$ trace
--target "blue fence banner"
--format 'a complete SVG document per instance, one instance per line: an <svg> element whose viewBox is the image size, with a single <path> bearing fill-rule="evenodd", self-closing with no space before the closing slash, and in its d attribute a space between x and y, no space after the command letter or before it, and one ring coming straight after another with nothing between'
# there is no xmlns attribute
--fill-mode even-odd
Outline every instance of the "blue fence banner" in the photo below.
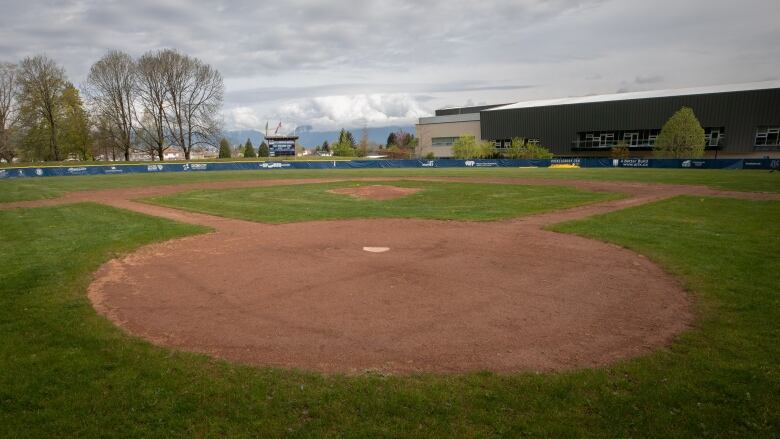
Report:
<svg viewBox="0 0 780 439"><path fill-rule="evenodd" d="M584 168L656 168L679 169L727 169L780 170L780 159L664 159L642 158L555 158L551 159L478 159L466 160L444 159L422 160L361 160L297 161L270 161L160 163L102 165L82 164L67 166L16 167L0 168L0 179L33 177L127 174L171 172L194 172L256 170L313 169L420 168L436 168L547 167L559 165L577 166Z"/></svg>

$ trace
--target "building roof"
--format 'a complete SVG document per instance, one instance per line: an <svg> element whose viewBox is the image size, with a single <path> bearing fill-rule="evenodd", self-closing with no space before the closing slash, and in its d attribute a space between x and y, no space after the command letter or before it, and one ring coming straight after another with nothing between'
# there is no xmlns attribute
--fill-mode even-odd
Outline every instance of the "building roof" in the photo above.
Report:
<svg viewBox="0 0 780 439"><path fill-rule="evenodd" d="M448 123L463 122L476 121L480 121L480 113L465 113L463 114L456 114L439 116L423 117L419 118L419 124L429 124Z"/></svg>
<svg viewBox="0 0 780 439"><path fill-rule="evenodd" d="M507 105L491 108L483 111L492 111L527 108L553 106L615 101L693 95L772 89L780 88L780 80L747 83L674 89L633 92L560 98L554 99L525 101Z"/></svg>

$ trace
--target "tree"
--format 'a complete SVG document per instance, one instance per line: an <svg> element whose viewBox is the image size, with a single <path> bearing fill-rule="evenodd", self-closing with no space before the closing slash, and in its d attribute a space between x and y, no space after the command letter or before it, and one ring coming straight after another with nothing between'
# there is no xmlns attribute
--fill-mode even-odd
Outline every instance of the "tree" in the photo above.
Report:
<svg viewBox="0 0 780 439"><path fill-rule="evenodd" d="M548 148L534 143L530 143L526 145L526 150L525 158L532 159L546 159L553 158L554 154L550 152Z"/></svg>
<svg viewBox="0 0 780 439"><path fill-rule="evenodd" d="M328 141L326 140L322 143L321 147L321 151L328 152L330 151L330 147Z"/></svg>
<svg viewBox="0 0 780 439"><path fill-rule="evenodd" d="M11 163L18 154L15 139L17 124L19 115L18 100L19 89L18 70L16 65L8 63L0 63L0 159L5 161Z"/></svg>
<svg viewBox="0 0 780 439"><path fill-rule="evenodd" d="M148 52L141 56L136 63L136 89L135 93L142 115L136 122L138 137L148 150L155 151L158 159L163 162L165 151L170 147L170 143L167 139L167 129L165 117L168 103L168 96L165 81L165 70L164 61L160 51Z"/></svg>
<svg viewBox="0 0 780 439"><path fill-rule="evenodd" d="M514 137L511 141L510 145L505 153L508 158L515 159L519 159L524 158L527 154L526 139L521 137Z"/></svg>
<svg viewBox="0 0 780 439"><path fill-rule="evenodd" d="M386 144L386 148L390 148L393 145L397 145L396 134L395 132L391 132L388 136Z"/></svg>
<svg viewBox="0 0 780 439"><path fill-rule="evenodd" d="M244 149L244 157L253 158L257 157L257 155L255 149L252 144L251 139L248 138L245 144Z"/></svg>
<svg viewBox="0 0 780 439"><path fill-rule="evenodd" d="M219 143L219 148L218 157L221 158L231 158L231 148L230 144L228 140L224 138L222 138Z"/></svg>
<svg viewBox="0 0 780 439"><path fill-rule="evenodd" d="M266 142L264 141L263 141L258 148L258 156L261 157L269 157L270 155L270 151L268 146Z"/></svg>
<svg viewBox="0 0 780 439"><path fill-rule="evenodd" d="M122 150L125 160L130 160L130 153L133 147L133 125L135 117L135 94L137 90L136 81L136 65L130 56L123 52L111 50L92 66L87 78L86 89L93 109L103 117L105 121L111 125L110 133L116 137L114 143Z"/></svg>
<svg viewBox="0 0 780 439"><path fill-rule="evenodd" d="M705 132L695 115L692 109L688 107L682 107L665 123L655 142L654 151L657 155L677 158L688 157L700 157L703 155L705 146Z"/></svg>
<svg viewBox="0 0 780 439"><path fill-rule="evenodd" d="M364 157L368 155L369 143L368 132L365 126L361 131L361 136L360 140L356 149L356 157Z"/></svg>
<svg viewBox="0 0 780 439"><path fill-rule="evenodd" d="M627 142L624 140L620 140L616 145L611 148L611 156L614 158L625 158L629 156L629 150Z"/></svg>
<svg viewBox="0 0 780 439"><path fill-rule="evenodd" d="M487 159L488 158L495 158L498 154L496 149L494 143L488 140L480 141L478 146L479 150L478 157Z"/></svg>
<svg viewBox="0 0 780 439"><path fill-rule="evenodd" d="M62 118L63 122L62 137L62 147L65 152L74 153L82 160L87 160L92 159L92 129L90 120L78 90L73 85L69 83L64 90L62 98L63 114Z"/></svg>
<svg viewBox="0 0 780 439"><path fill-rule="evenodd" d="M476 143L475 137L470 135L461 135L453 144L452 149L453 157L459 159L468 159L477 158L480 153L480 149Z"/></svg>
<svg viewBox="0 0 780 439"><path fill-rule="evenodd" d="M339 134L337 142L333 144L332 149L334 155L337 156L352 157L356 155L354 140L352 134L348 131L342 128Z"/></svg>
<svg viewBox="0 0 780 439"><path fill-rule="evenodd" d="M204 145L213 145L215 136L219 132L218 119L224 93L224 83L220 73L209 65L173 50L163 50L160 55L164 68L164 78L168 102L165 117L166 124L172 143L184 152L186 161L190 159L193 147Z"/></svg>
<svg viewBox="0 0 780 439"><path fill-rule="evenodd" d="M61 126L62 102L62 95L66 85L66 79L64 69L53 60L43 55L25 58L21 63L19 69L19 81L21 88L21 92L19 96L20 112L27 133L25 143L28 150L32 150L34 155L44 159L60 160L63 158L59 143L59 130ZM47 148L42 144L43 140L48 143Z"/></svg>

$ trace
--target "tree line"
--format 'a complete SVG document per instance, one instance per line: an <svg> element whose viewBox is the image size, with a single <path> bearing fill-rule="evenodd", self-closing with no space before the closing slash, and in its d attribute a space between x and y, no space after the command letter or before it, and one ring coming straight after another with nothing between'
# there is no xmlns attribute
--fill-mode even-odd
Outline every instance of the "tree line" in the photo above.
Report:
<svg viewBox="0 0 780 439"><path fill-rule="evenodd" d="M171 49L148 51L136 59L121 51L111 50L91 66L86 81L81 90L68 80L64 68L46 55L29 56L17 64L0 62L0 159L10 162L16 158L30 161L61 160L74 156L79 159L130 160L131 153L138 152L152 159L164 160L165 152L171 148L180 149L188 161L194 148L216 145L221 126L219 117L224 94L224 84L221 74L214 68L198 59Z"/></svg>

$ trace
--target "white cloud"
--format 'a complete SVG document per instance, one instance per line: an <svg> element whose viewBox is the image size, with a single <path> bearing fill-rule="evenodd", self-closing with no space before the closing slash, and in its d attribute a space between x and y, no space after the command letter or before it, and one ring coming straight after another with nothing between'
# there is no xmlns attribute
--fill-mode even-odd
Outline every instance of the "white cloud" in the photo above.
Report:
<svg viewBox="0 0 780 439"><path fill-rule="evenodd" d="M247 130L252 129L259 130L264 126L253 109L249 107L239 107L224 111L224 117L227 128L237 130Z"/></svg>
<svg viewBox="0 0 780 439"><path fill-rule="evenodd" d="M294 101L280 106L272 118L296 124L311 124L317 128L330 129L345 127L358 127L363 125L376 126L383 126L401 124L414 124L419 117L430 114L429 110L422 107L413 95L405 94L388 94L376 93L368 94L326 96Z"/></svg>

